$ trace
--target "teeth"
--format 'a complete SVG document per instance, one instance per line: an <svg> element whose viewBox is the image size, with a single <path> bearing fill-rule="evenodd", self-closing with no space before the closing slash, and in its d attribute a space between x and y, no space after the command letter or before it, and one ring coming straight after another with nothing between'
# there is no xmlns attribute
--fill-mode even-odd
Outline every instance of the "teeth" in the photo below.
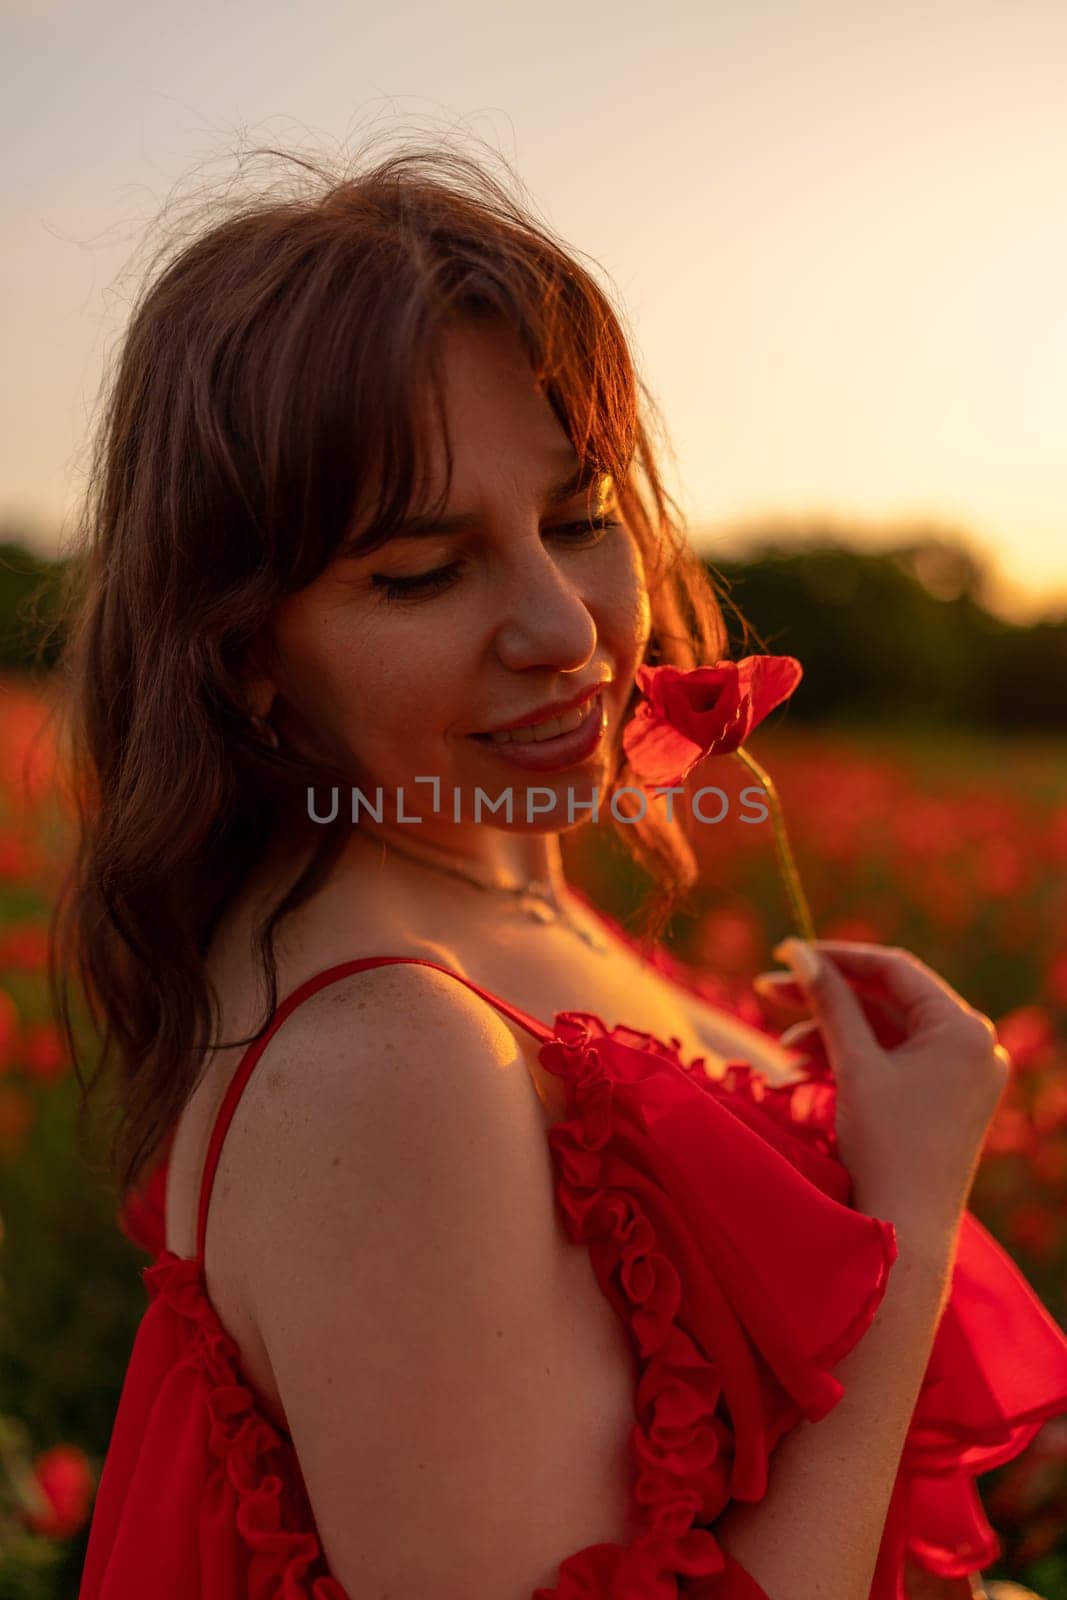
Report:
<svg viewBox="0 0 1067 1600"><path fill-rule="evenodd" d="M568 713L539 724L506 732L489 734L490 739L496 743L515 742L519 743L542 742L574 729L582 724L599 698L599 694Z"/></svg>

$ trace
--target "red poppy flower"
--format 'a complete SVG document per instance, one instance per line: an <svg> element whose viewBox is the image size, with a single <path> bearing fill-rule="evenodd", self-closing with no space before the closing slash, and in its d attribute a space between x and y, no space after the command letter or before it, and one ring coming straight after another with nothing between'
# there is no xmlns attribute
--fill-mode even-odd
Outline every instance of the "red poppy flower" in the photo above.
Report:
<svg viewBox="0 0 1067 1600"><path fill-rule="evenodd" d="M682 782L698 761L711 754L729 754L739 749L755 727L775 708L792 694L804 673L800 662L791 656L754 655L737 661L723 660L714 665L685 670L669 665L639 668L634 679L639 690L646 696L623 731L623 748L634 770L650 784L674 785Z"/></svg>
<svg viewBox="0 0 1067 1600"><path fill-rule="evenodd" d="M94 1481L88 1458L77 1446L60 1444L42 1453L34 1461L34 1474L48 1509L28 1515L27 1520L33 1531L55 1538L66 1538L80 1529L86 1521L93 1492Z"/></svg>

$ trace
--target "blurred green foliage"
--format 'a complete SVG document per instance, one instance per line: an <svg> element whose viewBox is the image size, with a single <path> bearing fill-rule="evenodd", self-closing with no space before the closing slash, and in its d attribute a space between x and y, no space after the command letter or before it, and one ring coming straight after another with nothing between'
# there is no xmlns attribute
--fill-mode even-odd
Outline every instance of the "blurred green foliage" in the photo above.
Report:
<svg viewBox="0 0 1067 1600"><path fill-rule="evenodd" d="M743 560L709 560L710 570L727 581L730 597L757 630L770 653L794 654L804 663L805 677L791 704L791 717L803 722L941 724L990 729L1063 729L1067 724L1067 614L1024 626L1004 622L988 606L992 577L967 544L935 534L905 538L882 552L857 549L838 533L813 531L799 539L769 532L755 539ZM55 628L58 589L65 563L35 555L13 530L0 530L0 669L19 672L54 665L62 634Z"/></svg>
<svg viewBox="0 0 1067 1600"><path fill-rule="evenodd" d="M1024 626L1003 621L988 608L989 575L966 546L930 536L878 552L864 551L825 537L799 547L770 538L753 547L743 560L713 562L711 570L727 580L729 597L757 630L769 653L794 655L804 663L804 679L790 703L790 719L805 722L954 726L990 730L1067 728L1067 615Z"/></svg>
<svg viewBox="0 0 1067 1600"><path fill-rule="evenodd" d="M57 657L60 637L56 629L59 589L67 563L36 554L10 529L0 527L0 671L11 673L52 667Z"/></svg>

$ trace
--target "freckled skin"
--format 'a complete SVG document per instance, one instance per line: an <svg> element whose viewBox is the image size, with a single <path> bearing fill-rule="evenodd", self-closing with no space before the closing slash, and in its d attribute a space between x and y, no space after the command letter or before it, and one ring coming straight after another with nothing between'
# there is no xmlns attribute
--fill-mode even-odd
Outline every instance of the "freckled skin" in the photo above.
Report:
<svg viewBox="0 0 1067 1600"><path fill-rule="evenodd" d="M628 985L636 1006L643 1001L617 951L590 958L564 929L516 924L495 894L457 896L448 878L391 862L380 873L376 838L449 857L484 880L550 878L565 891L558 837L590 816L579 807L599 788L603 802L618 760L622 716L650 638L650 606L640 548L625 524L605 531L596 543L566 543L552 537L552 527L588 516L587 494L550 509L544 491L576 458L513 338L481 325L459 327L446 337L444 400L455 466L447 511L477 511L479 533L396 542L370 556L336 561L312 584L280 605L271 628L279 669L247 680L250 711L269 716L284 743L328 755L372 798L382 785L385 822L353 829L350 853L357 869L328 903L321 896L305 959L311 967L326 965L366 927L373 931L372 947L390 947L398 930L459 944L468 952L503 948L514 959L560 947L559 971L599 973L601 985ZM509 720L611 673L605 698L609 729L596 758L559 774L524 773L499 761L468 738L470 732ZM372 574L404 578L455 562L463 567L451 585L414 602L389 603ZM907 1564L907 1600L963 1600L982 1589L968 1580L939 1580ZM527 822L522 801L526 784L573 793L577 821L543 814ZM492 795L510 785L515 795L514 822L489 812L475 825L468 800L478 784ZM414 776L438 775L449 810L433 818L428 785L412 786ZM427 501L436 495L444 470L438 441L430 452ZM426 819L418 826L389 825L402 784L406 810ZM452 786L463 791L465 822L451 822ZM547 961L544 982L556 1000L557 971ZM496 989L513 994L514 986L501 979ZM534 1013L552 1014L547 997Z"/></svg>
<svg viewBox="0 0 1067 1600"><path fill-rule="evenodd" d="M686 1054L722 1061L749 1053L773 1079L790 1069L756 1031L739 1042L733 1020L683 992L618 945L592 950L574 937L576 926L598 936L604 930L568 887L560 843L563 834L592 820L588 804L598 795L602 824L620 759L623 720L651 634L651 607L641 549L607 485L599 505L585 491L552 506L545 491L570 473L578 460L512 335L482 324L453 329L443 349L444 406L454 472L444 515L473 512L478 518L474 533L396 541L363 558L337 560L310 585L281 603L270 629L277 672L246 677L248 709L270 718L285 744L322 751L373 801L381 786L383 822L361 817L323 889L282 923L277 946L293 983L355 951L413 953L461 970L540 1017L577 1005L614 1012L619 994L627 995L628 1021L666 1037L684 1036ZM607 727L595 756L555 774L523 772L469 737L471 732L504 723L601 680ZM243 954L253 929L296 876L291 840L282 833L264 850L219 936L219 983L243 994L256 984ZM548 881L565 916L547 925L521 914L513 897L471 889L425 859L496 886ZM422 574L461 562L456 580L428 598L391 604L373 578ZM427 433L425 493L407 509L415 515L439 499L445 472L440 438ZM561 526L587 523L591 510L620 523L581 540L560 538ZM473 822L475 788L493 798L511 789L514 816L486 811ZM530 788L555 796L555 807L526 818L525 798ZM431 787L412 778L438 776L444 812L433 817ZM402 785L405 814L424 818L418 825L397 823L396 790ZM452 788L461 790L463 821L452 822ZM542 1080L537 1089L547 1107L558 1086ZM350 796L341 792L338 812L348 820ZM329 815L331 796L320 796L317 814Z"/></svg>
<svg viewBox="0 0 1067 1600"><path fill-rule="evenodd" d="M544 491L578 461L512 336L501 329L460 324L445 335L446 420L454 455L454 473L447 511L476 511L480 520L476 533L394 541L372 555L335 561L312 585L281 603L272 629L281 669L251 682L251 709L270 716L284 742L329 753L371 799L382 784L386 819L374 831L408 846L452 851L485 876L498 876L505 866L524 877L547 875L555 862L556 831L581 824L588 811L567 822L564 796L571 790L577 806L599 787L603 804L618 758L621 717L648 644L650 611L640 547L623 523L579 542L552 529L589 518L587 491L556 507L547 505ZM596 758L557 774L525 773L500 761L467 736L607 677L608 733ZM444 590L415 600L389 601L371 574L407 578L456 562L462 569ZM514 797L514 821L487 813L473 823L474 786L494 796L510 786ZM525 789L530 784L555 788L561 797L557 814L525 818ZM439 437L431 436L431 491L443 484L444 456ZM431 787L412 783L418 774L441 777L442 815L433 818ZM426 819L417 826L396 824L396 789L403 784L405 812ZM462 789L464 821L452 821L452 786ZM610 496L603 513L621 516Z"/></svg>

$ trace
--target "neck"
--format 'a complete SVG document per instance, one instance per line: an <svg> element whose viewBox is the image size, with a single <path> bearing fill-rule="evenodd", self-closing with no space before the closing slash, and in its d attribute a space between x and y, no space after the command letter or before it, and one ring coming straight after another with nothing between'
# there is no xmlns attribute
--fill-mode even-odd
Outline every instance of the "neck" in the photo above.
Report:
<svg viewBox="0 0 1067 1600"><path fill-rule="evenodd" d="M391 861L418 872L421 862L447 867L469 876L481 884L507 887L536 883L549 885L552 896L562 900L567 889L558 834L520 834L481 826L475 838L469 829L448 838L428 834L428 830L394 824L362 824L352 831L352 837L344 853L344 860L359 866L374 865L385 871Z"/></svg>
<svg viewBox="0 0 1067 1600"><path fill-rule="evenodd" d="M516 941L533 933L543 944L545 932L516 912L516 897L460 883L452 874L411 859L408 851L477 878L480 884L506 886L548 882L551 898L567 921L589 925L583 906L567 886L557 834L523 835L479 827L478 850L472 849L468 838L452 847L438 839L421 838L429 830L415 826L390 829L362 824L352 829L321 890L316 892L319 914L349 943L359 930L391 928L390 937L418 936L451 944L457 939ZM310 844L295 856L276 835L245 886L260 916L265 914L310 858ZM394 834L406 854L388 850Z"/></svg>

